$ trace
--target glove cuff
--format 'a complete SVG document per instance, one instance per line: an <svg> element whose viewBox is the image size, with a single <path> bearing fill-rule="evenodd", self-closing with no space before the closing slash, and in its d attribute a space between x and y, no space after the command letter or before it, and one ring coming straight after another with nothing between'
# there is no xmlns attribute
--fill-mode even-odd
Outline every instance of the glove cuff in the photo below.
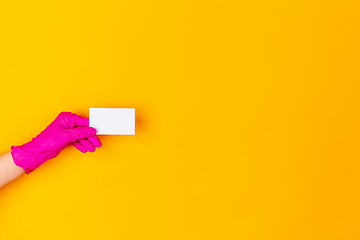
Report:
<svg viewBox="0 0 360 240"><path fill-rule="evenodd" d="M31 154L31 153L27 151L21 146L13 146L15 145L11 146L11 154L13 158L14 164L24 169L27 175L28 175L35 170L38 166L37 167L37 162Z"/></svg>

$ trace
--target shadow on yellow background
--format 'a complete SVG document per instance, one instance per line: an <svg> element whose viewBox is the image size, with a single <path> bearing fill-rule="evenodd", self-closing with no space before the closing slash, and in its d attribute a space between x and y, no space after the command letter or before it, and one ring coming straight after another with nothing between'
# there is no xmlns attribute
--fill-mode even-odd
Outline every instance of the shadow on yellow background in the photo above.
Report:
<svg viewBox="0 0 360 240"><path fill-rule="evenodd" d="M359 62L360 22L358 1L281 1L228 1L18 1L0 2L0 40L1 118L2 134L0 147L1 152L9 151L11 145L23 144L39 133L62 111L70 111L86 117L90 107L136 107L136 136L100 136L103 146L92 153L83 154L72 147L65 148L57 158L47 162L29 176L23 176L0 190L0 240L31 239L245 239L305 240L360 239L359 223L360 209L360 80Z"/></svg>

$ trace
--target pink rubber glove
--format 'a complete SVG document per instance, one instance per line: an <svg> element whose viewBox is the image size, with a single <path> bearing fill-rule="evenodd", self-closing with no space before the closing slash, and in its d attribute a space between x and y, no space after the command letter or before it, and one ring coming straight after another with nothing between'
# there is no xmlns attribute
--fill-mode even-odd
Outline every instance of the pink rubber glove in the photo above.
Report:
<svg viewBox="0 0 360 240"><path fill-rule="evenodd" d="M51 123L38 135L29 142L19 146L11 146L12 151L11 152L14 162L16 165L23 168L28 175L42 164L48 160L56 157L61 151L61 150L70 145L75 146L80 152L94 152L97 147L101 147L101 143L96 135L96 129L89 126L89 119L82 117L70 112L61 112L52 123Z"/></svg>

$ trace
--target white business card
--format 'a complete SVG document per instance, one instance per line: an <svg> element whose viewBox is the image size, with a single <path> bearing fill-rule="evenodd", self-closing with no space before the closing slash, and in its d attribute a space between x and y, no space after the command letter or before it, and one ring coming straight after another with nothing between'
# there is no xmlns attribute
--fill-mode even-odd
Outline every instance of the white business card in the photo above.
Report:
<svg viewBox="0 0 360 240"><path fill-rule="evenodd" d="M135 108L89 108L89 126L94 128L98 131L96 135L135 135Z"/></svg>

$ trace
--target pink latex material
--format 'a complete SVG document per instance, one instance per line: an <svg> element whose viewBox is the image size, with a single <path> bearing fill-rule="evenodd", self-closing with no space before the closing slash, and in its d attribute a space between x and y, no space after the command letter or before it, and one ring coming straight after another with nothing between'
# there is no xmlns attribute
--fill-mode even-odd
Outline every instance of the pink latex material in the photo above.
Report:
<svg viewBox="0 0 360 240"><path fill-rule="evenodd" d="M19 146L11 146L11 153L15 164L18 166L23 168L27 174L32 172L42 164L48 160L56 157L61 151L61 150L70 145L75 146L80 151L84 153L88 151L93 153L97 147L101 147L102 144L96 135L96 129L89 126L89 119L82 117L70 112L61 112L42 132L27 143Z"/></svg>

